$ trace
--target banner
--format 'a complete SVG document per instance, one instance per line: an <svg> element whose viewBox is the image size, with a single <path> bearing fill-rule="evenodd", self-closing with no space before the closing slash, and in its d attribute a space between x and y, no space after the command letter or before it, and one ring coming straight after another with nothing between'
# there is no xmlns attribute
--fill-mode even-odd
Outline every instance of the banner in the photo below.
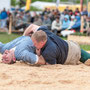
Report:
<svg viewBox="0 0 90 90"><path fill-rule="evenodd" d="M26 10L25 8L26 11L30 9L31 0L27 0L26 3Z"/></svg>

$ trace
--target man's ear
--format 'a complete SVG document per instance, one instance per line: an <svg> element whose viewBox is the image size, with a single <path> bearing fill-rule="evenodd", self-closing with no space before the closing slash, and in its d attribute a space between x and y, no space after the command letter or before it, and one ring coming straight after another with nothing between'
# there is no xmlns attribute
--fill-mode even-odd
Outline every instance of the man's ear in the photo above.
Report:
<svg viewBox="0 0 90 90"><path fill-rule="evenodd" d="M42 46L44 46L46 42L44 41L41 42Z"/></svg>
<svg viewBox="0 0 90 90"><path fill-rule="evenodd" d="M44 41L41 41L42 46L44 43Z"/></svg>

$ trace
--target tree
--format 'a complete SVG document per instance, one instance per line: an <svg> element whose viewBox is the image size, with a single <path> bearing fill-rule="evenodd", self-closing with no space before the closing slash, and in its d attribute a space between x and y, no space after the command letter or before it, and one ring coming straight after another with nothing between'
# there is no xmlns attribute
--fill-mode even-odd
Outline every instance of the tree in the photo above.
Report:
<svg viewBox="0 0 90 90"><path fill-rule="evenodd" d="M16 0L11 0L11 4L12 6L16 6Z"/></svg>

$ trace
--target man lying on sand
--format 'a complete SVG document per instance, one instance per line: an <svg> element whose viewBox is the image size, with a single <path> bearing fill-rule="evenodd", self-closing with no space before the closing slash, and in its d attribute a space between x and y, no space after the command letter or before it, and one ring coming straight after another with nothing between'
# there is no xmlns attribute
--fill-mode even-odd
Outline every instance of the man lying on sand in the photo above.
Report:
<svg viewBox="0 0 90 90"><path fill-rule="evenodd" d="M17 59L18 61L21 60L25 62L29 62L31 64L45 64L45 61L42 56L39 56L33 53L35 53L35 48L34 50L35 46L34 48L33 43L30 37L28 36L23 36L19 37L10 42L6 44L4 44L0 42L0 52L2 55L3 53L2 58L3 63L12 64L10 63L15 63Z"/></svg>
<svg viewBox="0 0 90 90"><path fill-rule="evenodd" d="M25 36L29 36L31 33L32 35L31 38L33 42L35 47L36 47L38 53L38 57L43 56L44 59L38 60L38 62L40 61L39 65L40 64L75 64L73 65L78 64L78 61L80 61L84 63L88 60L90 59L90 54L85 51L81 49L80 48L78 44L71 41L66 41L62 40L62 39L51 32L50 32L46 26L39 26L31 24L26 30L24 34ZM32 53L34 55L28 54L26 51L25 53L26 48L25 50L24 48L24 54L18 50L16 54L14 50L14 54L16 55L11 54L11 57L8 57L12 60L11 58L13 58L13 56L15 56L14 58L21 60L28 61L31 63L31 61L28 60L30 59L26 57L35 58L36 56L36 55ZM6 63L8 61L6 56L5 59L3 55L3 62ZM22 45L27 43L22 43L24 44L19 45L18 49L19 47L19 49L25 46ZM37 62L37 60L36 59L32 59L32 63L33 62L35 62L31 64L33 64ZM10 48L13 47L11 48L15 47L16 45L12 47L12 46L10 46ZM17 57L18 55L21 57ZM35 34L32 34L33 32ZM25 41L27 41L26 38ZM14 49L17 50L17 48ZM30 53L32 51L31 49ZM7 53L6 51L5 55ZM13 44L9 44L11 45ZM18 53L19 52L21 53ZM27 58L24 58L25 57ZM33 61L34 60L36 61Z"/></svg>
<svg viewBox="0 0 90 90"><path fill-rule="evenodd" d="M31 38L33 42L35 47L40 51L40 53L44 58L46 62L46 63L51 64L75 64L73 65L78 64L78 61L85 63L88 60L90 60L90 54L85 51L79 48L81 47L76 43L72 41L68 41L67 39L67 41L63 40L58 36L57 37L54 33L50 32L46 26L41 26L33 25L33 24L29 26L26 30L24 34L24 35L28 35L32 33L35 33L33 34L32 34Z"/></svg>

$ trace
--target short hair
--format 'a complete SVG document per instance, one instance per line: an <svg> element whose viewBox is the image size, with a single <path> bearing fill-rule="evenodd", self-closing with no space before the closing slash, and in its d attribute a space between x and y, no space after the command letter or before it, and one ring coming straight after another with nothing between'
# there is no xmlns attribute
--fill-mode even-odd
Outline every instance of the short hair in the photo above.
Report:
<svg viewBox="0 0 90 90"><path fill-rule="evenodd" d="M42 41L46 41L47 40L47 36L45 32L41 30L37 31L36 32L32 34L32 36L38 43Z"/></svg>
<svg viewBox="0 0 90 90"><path fill-rule="evenodd" d="M58 16L56 16L56 19L60 19L60 17Z"/></svg>

